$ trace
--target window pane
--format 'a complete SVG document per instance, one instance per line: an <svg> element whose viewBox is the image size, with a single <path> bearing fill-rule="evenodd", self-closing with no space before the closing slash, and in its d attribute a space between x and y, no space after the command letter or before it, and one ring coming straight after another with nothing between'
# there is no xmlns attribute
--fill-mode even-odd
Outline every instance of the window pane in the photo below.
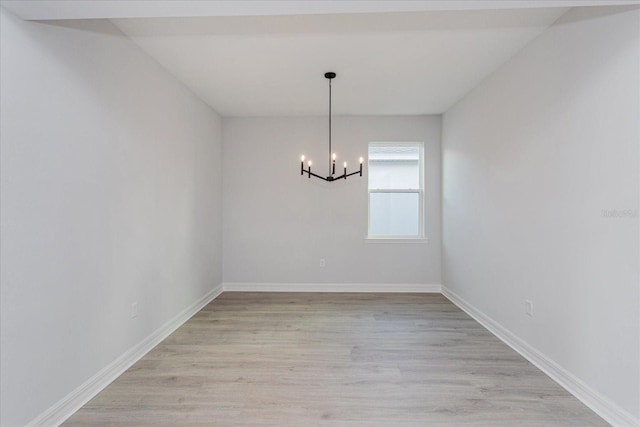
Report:
<svg viewBox="0 0 640 427"><path fill-rule="evenodd" d="M369 189L420 189L419 147L415 146L370 146L368 155L369 157Z"/></svg>
<svg viewBox="0 0 640 427"><path fill-rule="evenodd" d="M419 236L419 193L370 193L370 207L369 230L369 236L382 237Z"/></svg>

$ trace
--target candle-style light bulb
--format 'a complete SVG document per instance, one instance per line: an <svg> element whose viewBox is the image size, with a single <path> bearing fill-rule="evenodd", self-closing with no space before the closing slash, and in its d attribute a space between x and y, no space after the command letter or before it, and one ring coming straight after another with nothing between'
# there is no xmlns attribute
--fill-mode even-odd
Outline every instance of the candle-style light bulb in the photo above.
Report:
<svg viewBox="0 0 640 427"><path fill-rule="evenodd" d="M360 164L364 163L363 162L363 157L360 157L359 160Z"/></svg>
<svg viewBox="0 0 640 427"><path fill-rule="evenodd" d="M303 154L301 157L301 161L304 162L305 158L305 157Z"/></svg>
<svg viewBox="0 0 640 427"><path fill-rule="evenodd" d="M347 166L347 162L344 162L344 168L348 167Z"/></svg>
<svg viewBox="0 0 640 427"><path fill-rule="evenodd" d="M335 161L337 156L336 157L336 153L333 153L332 158L333 161Z"/></svg>
<svg viewBox="0 0 640 427"><path fill-rule="evenodd" d="M310 159L308 162L308 166L311 166L312 165L312 161Z"/></svg>

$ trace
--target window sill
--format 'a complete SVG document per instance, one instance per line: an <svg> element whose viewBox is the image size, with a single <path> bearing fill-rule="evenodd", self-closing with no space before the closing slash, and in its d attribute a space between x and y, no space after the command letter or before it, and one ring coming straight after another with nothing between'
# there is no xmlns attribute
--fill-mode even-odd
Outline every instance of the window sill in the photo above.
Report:
<svg viewBox="0 0 640 427"><path fill-rule="evenodd" d="M397 238L391 237L366 237L365 240L366 243L379 244L383 244L387 243L388 244L400 243L421 244L429 244L429 237L421 237L411 238L401 237Z"/></svg>

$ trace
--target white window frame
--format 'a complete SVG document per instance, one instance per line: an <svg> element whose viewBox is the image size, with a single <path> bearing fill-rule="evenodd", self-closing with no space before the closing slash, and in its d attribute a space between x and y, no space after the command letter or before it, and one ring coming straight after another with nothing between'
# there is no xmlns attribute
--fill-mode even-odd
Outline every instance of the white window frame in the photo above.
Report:
<svg viewBox="0 0 640 427"><path fill-rule="evenodd" d="M425 185L424 180L424 166L425 162L424 153L424 142L369 142L367 150L368 165L367 172L367 186L368 192L367 196L368 208L368 218L367 235L366 239L374 241L413 241L422 240L426 241L424 226L424 189ZM373 189L369 188L369 172L371 168L369 156L369 149L372 147L419 147L419 189ZM419 195L418 208L418 234L414 236L380 236L370 235L371 209L370 202L372 193L415 193Z"/></svg>

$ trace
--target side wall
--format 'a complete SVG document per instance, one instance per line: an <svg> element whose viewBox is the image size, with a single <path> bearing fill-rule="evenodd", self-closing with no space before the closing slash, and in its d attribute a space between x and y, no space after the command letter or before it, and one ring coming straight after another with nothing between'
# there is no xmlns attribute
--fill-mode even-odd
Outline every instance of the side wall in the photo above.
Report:
<svg viewBox="0 0 640 427"><path fill-rule="evenodd" d="M639 174L640 15L637 8L574 8L443 116L443 287L475 310L524 342L576 382L624 419L640 419L640 322L638 214ZM525 315L526 299L533 303L533 316Z"/></svg>
<svg viewBox="0 0 640 427"><path fill-rule="evenodd" d="M1 16L1 268L1 426L21 426L34 419L221 283L221 118L107 22L75 23L26 23L2 9ZM132 304L137 303L138 316L132 319Z"/></svg>
<svg viewBox="0 0 640 427"><path fill-rule="evenodd" d="M333 117L333 146L338 155L337 166L347 160L350 170L355 170L360 155L366 158L368 143L374 141L421 141L425 143L426 210L425 214L427 243L373 243L366 240L368 215L367 175L350 177L346 181L327 183L315 178L309 179L300 175L300 154L313 159L313 170L325 175L328 171L328 117L280 118L246 118L224 119L224 282L316 284L322 283L409 284L440 284L440 116L385 117ZM320 259L325 259L326 267L320 267Z"/></svg>

